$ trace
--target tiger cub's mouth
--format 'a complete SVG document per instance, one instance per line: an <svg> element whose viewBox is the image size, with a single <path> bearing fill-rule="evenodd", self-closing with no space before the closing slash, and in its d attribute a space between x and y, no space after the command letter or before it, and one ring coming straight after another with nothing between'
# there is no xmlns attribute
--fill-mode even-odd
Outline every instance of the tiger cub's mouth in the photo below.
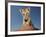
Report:
<svg viewBox="0 0 46 37"><path fill-rule="evenodd" d="M29 19L25 19L25 22L29 21L27 20Z"/></svg>

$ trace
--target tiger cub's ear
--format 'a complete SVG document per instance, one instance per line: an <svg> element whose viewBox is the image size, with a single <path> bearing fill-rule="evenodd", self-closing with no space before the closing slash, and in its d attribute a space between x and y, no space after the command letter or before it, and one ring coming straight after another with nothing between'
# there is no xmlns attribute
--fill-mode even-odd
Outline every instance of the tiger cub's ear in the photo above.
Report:
<svg viewBox="0 0 46 37"><path fill-rule="evenodd" d="M30 11L30 8L28 8L28 11Z"/></svg>
<svg viewBox="0 0 46 37"><path fill-rule="evenodd" d="M19 11L22 15L22 9L19 9Z"/></svg>

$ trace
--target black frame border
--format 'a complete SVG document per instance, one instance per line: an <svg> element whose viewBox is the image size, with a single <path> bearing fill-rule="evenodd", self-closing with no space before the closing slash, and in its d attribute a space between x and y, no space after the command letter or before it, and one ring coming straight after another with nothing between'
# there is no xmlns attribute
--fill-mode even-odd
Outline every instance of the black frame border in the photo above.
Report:
<svg viewBox="0 0 46 37"><path fill-rule="evenodd" d="M33 2L21 1L9 1L5 0L5 37L12 36L22 36L33 35L38 35L45 34L45 3L43 2ZM7 31L8 27L8 2L12 2L23 3L27 3L31 4L29 3L36 4L43 4L43 33L39 33L29 34L22 34L12 35L8 35L8 29Z"/></svg>

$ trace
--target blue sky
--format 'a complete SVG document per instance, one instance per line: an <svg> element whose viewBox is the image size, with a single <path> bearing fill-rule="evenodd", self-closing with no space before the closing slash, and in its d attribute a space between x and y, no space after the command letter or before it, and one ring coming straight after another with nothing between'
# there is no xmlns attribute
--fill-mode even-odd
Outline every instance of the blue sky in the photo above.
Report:
<svg viewBox="0 0 46 37"><path fill-rule="evenodd" d="M10 7L11 11L11 30L13 31L17 30L21 27L23 19L23 18L19 10L20 9L24 8L25 6L21 6L11 5L11 9ZM32 22L34 26L35 27L40 29L41 23L40 25L41 20L40 22L41 18L41 8L40 7L30 6L26 6L28 7L31 9L31 13L30 14Z"/></svg>

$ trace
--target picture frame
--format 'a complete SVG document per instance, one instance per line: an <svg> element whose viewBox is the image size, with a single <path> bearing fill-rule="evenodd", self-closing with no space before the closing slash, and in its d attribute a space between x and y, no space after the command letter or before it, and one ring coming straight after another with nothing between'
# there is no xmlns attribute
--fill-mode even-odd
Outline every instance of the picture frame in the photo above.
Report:
<svg viewBox="0 0 46 37"><path fill-rule="evenodd" d="M26 36L26 35L41 35L41 34L45 34L45 3L44 2L8 1L5 3L5 36ZM17 9L21 9L21 6L23 6L25 8L26 7L26 8L29 7L29 8L31 7L32 12L33 12L33 10L36 12L38 12L39 11L39 13L38 13L39 15L36 15L36 13L35 14L36 16L37 16L37 19L36 19L37 21L36 22L39 20L40 22L39 23L40 23L39 28L38 30L34 30L32 31L32 30L31 31L29 30L29 31L23 31L23 30L22 31L21 30L20 31L18 30L17 32L14 28L14 31L13 31L11 26L15 27L14 26L16 26L15 24L14 26L11 24L11 20L13 21L13 19L10 18L14 18L18 14L14 13L14 10L13 9L18 7L20 7L20 8ZM20 22L21 18L19 19L19 22ZM33 13L32 13L32 16L33 16ZM13 17L11 16L14 15ZM38 17L40 18L38 19ZM38 8L35 8L38 7ZM13 12L13 13L10 13ZM34 17L36 18L35 16ZM10 31L11 28L11 31ZM15 7L15 6L17 6ZM16 9L15 10L16 11ZM35 10L36 9L36 11ZM10 12L10 11L12 11ZM30 6L30 7L29 6ZM11 8L11 9L10 9ZM33 8L33 9L32 8ZM40 13L40 14L39 13ZM16 15L15 14L16 14ZM19 16L20 17L20 16ZM17 17L16 17L17 18ZM33 19L33 18L32 18ZM11 20L10 19L11 19ZM9 21L10 20L10 21ZM18 20L17 21L18 21ZM15 21L14 21L15 22ZM18 22L17 22L18 23ZM16 24L16 23L15 23ZM16 27L15 28L16 28Z"/></svg>

